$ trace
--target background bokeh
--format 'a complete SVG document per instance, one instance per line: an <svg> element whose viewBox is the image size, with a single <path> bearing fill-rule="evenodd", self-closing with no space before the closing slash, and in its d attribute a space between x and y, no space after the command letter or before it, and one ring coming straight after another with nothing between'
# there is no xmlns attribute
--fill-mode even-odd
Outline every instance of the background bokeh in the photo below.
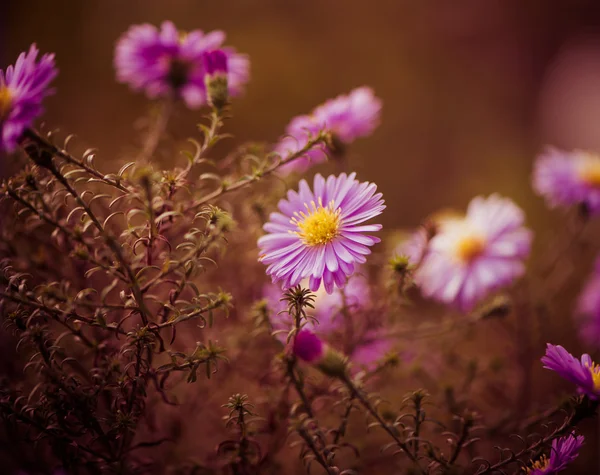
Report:
<svg viewBox="0 0 600 475"><path fill-rule="evenodd" d="M511 196L527 209L531 221L543 219L543 206L528 188L532 159L546 142L567 147L600 147L600 139L595 132L600 113L600 4L592 0L473 0L445 1L435 0L351 1L241 0L219 1L185 0L100 0L82 1L6 0L1 3L2 65L10 62L34 40L43 51L56 51L61 74L56 83L58 94L47 101L47 122L67 133L76 133L84 143L99 147L101 162L118 156L132 140L132 123L147 111L147 100L115 82L112 61L115 39L133 23L173 21L182 29L226 30L228 43L249 54L252 62L252 80L244 97L236 101L230 128L237 140L276 140L291 116L308 111L323 100L363 84L371 85L384 102L383 123L372 138L359 141L350 151L350 163L362 179L375 180L387 198L388 207L383 224L412 225L440 206L463 207L473 195L497 191ZM181 111L171 130L181 138L194 134L194 114Z"/></svg>
<svg viewBox="0 0 600 475"><path fill-rule="evenodd" d="M496 192L512 197L526 212L530 223L536 230L538 243L562 225L530 188L530 172L535 155L547 144L568 148L600 149L600 21L600 3L595 0L415 0L342 1L250 0L211 1L201 0L0 0L0 63L3 68L34 40L43 52L56 52L60 75L56 83L57 94L46 101L45 122L80 137L80 143L101 149L96 162L99 169L111 171L110 161L123 160L136 140L136 124L149 111L146 98L115 82L112 59L115 41L131 24L171 19L180 29L226 30L228 43L251 57L252 79L244 96L235 101L228 129L237 144L250 140L276 141L291 116L307 112L324 100L363 84L371 86L384 103L382 123L373 136L351 145L348 158L350 167L358 172L360 179L377 182L389 205L381 220L387 228L416 226L427 215L443 206L462 209L474 195ZM201 115L179 109L168 131L178 140L197 135L194 125ZM552 325L565 346L576 334L566 321ZM570 310L571 300L557 301L552 314ZM575 293L585 274L574 273L571 295ZM587 450L587 460L593 460L593 450ZM492 331L484 338L495 339Z"/></svg>

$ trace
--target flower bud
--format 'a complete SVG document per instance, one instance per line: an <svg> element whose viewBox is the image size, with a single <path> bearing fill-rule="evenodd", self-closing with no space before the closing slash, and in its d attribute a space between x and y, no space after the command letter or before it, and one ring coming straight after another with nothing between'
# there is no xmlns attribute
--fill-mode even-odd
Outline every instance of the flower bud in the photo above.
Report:
<svg viewBox="0 0 600 475"><path fill-rule="evenodd" d="M226 54L221 50L216 50L203 53L203 59L205 74L204 78L206 89L208 104L219 110L223 108L226 104L228 99L228 82L227 75L228 71Z"/></svg>
<svg viewBox="0 0 600 475"><path fill-rule="evenodd" d="M341 378L346 375L348 363L345 356L332 348L321 340L318 336L308 330L302 329L296 335L293 345L293 353L300 359L315 366L322 372L327 375L332 377Z"/></svg>

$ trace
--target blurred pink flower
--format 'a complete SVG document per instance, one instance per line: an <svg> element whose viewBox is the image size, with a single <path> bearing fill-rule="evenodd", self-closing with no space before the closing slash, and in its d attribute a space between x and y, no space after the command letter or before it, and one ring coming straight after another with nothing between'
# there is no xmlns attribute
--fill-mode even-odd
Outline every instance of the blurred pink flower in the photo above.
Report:
<svg viewBox="0 0 600 475"><path fill-rule="evenodd" d="M347 95L341 95L328 101L314 109L310 115L301 115L294 118L286 128L286 134L275 147L274 151L284 159L304 147L310 138L315 136L321 131L326 131L332 134L333 143L342 146L349 144L358 138L370 135L378 125L380 120L381 102L369 87L360 87L352 91ZM326 160L326 153L335 152L327 149L323 146L319 146L307 153L305 157L299 158L280 168L281 173L301 172L313 165Z"/></svg>
<svg viewBox="0 0 600 475"><path fill-rule="evenodd" d="M240 95L244 85L249 79L249 61L247 57L238 53L233 48L221 47L226 35L221 31L215 31L205 34L200 30L194 30L187 33L178 31L172 22L163 22L160 29L150 24L135 25L122 35L116 45L114 61L118 81L130 85L131 89L144 91L150 98L174 96L181 98L189 108L195 109L205 104L207 100L205 80L206 67L204 54L218 49L226 58L228 91L231 96Z"/></svg>
<svg viewBox="0 0 600 475"><path fill-rule="evenodd" d="M511 200L492 194L489 198L475 197L469 204L465 218L448 218L440 223L438 232L430 241L428 251L415 275L415 280L424 295L454 306L463 311L470 311L475 304L492 291L511 283L525 272L524 260L529 256L532 232L524 227L524 213Z"/></svg>
<svg viewBox="0 0 600 475"><path fill-rule="evenodd" d="M539 156L534 166L533 179L533 188L539 195L543 196L550 207L554 207L578 205L585 205L591 213L600 213L600 156L582 151L566 152L551 148Z"/></svg>

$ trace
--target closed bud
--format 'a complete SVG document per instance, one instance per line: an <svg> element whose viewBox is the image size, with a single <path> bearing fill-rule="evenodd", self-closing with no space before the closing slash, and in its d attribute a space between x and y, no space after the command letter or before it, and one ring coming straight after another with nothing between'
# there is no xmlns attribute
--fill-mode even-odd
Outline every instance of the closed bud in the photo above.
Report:
<svg viewBox="0 0 600 475"><path fill-rule="evenodd" d="M227 56L222 50L216 50L203 53L203 60L205 72L204 78L206 89L208 104L220 111L227 103L228 99Z"/></svg>
<svg viewBox="0 0 600 475"><path fill-rule="evenodd" d="M298 332L294 340L293 349L294 354L300 359L317 367L320 371L329 376L336 378L343 378L347 374L348 360L344 355L330 347L311 331L303 329Z"/></svg>

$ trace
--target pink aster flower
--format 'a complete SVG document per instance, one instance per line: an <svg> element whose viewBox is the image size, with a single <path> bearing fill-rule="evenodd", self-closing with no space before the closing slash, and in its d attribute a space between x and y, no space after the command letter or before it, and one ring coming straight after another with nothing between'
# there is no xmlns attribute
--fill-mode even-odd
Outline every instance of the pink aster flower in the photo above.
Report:
<svg viewBox="0 0 600 475"><path fill-rule="evenodd" d="M573 433L569 435L555 439L552 442L550 457L544 456L532 464L531 468L527 469L528 475L549 475L558 473L566 469L568 465L574 461L578 457L580 449L584 442L584 436L577 436Z"/></svg>
<svg viewBox="0 0 600 475"><path fill-rule="evenodd" d="M600 257L596 261L592 275L584 287L578 299L576 312L579 322L579 332L581 337L587 344L596 348L600 348Z"/></svg>
<svg viewBox="0 0 600 475"><path fill-rule="evenodd" d="M588 354L583 354L579 360L573 356L561 346L556 346L548 343L545 356L540 359L545 368L557 372L560 376L576 385L579 392L584 394L593 399L600 397L600 366L594 363Z"/></svg>
<svg viewBox="0 0 600 475"><path fill-rule="evenodd" d="M355 179L356 174L329 176L326 181L319 173L315 177L312 191L305 180L300 181L298 192L289 190L286 199L282 199L278 205L280 212L271 213L269 222L262 227L267 233L258 240L261 261L267 265L267 274L285 290L301 283L303 279L309 279L309 288L313 291L318 291L322 281L327 293L332 293L335 286L343 288L348 277L354 273L356 265L366 262L366 256L372 251L368 248L381 240L365 233L380 231L381 225L375 224L367 225L361 224L380 214L385 208L381 193L376 193L376 185L366 182L361 183Z"/></svg>
<svg viewBox="0 0 600 475"><path fill-rule="evenodd" d="M470 311L474 305L491 292L509 284L524 273L525 267L523 262L529 254L532 235L530 231L523 226L525 214L510 200L494 194L487 198L475 197L469 204L465 218L448 218L440 222L438 231L429 243L428 251L415 275L415 279L424 295L457 307L462 311Z"/></svg>
<svg viewBox="0 0 600 475"><path fill-rule="evenodd" d="M550 207L554 207L578 205L585 205L591 213L600 213L600 156L588 152L580 151L566 152L551 148L538 158L535 164L533 175L533 188L540 195L544 197Z"/></svg>
<svg viewBox="0 0 600 475"><path fill-rule="evenodd" d="M360 87L352 91L347 95L341 95L328 101L314 109L310 115L303 115L295 117L286 128L286 134L276 146L275 151L284 159L304 147L310 138L315 136L321 131L328 131L332 136L332 141L336 150L327 150L324 146L314 148L304 157L297 159L281 168L282 173L299 172L306 170L310 165L325 161L327 153L332 154L340 151L344 146L349 144L358 138L370 135L379 124L381 107L381 102L369 87Z"/></svg>
<svg viewBox="0 0 600 475"><path fill-rule="evenodd" d="M50 83L57 75L53 54L45 54L38 61L37 57L39 52L35 45L31 45L28 52L20 54L14 66L10 66L4 71L0 70L0 150L14 151L24 132L43 111L41 103L44 98L53 92L49 87Z"/></svg>
<svg viewBox="0 0 600 475"><path fill-rule="evenodd" d="M206 70L205 53L220 50L226 59L228 95L235 96L241 93L243 86L249 79L249 62L246 56L237 53L234 49L221 46L226 37L222 31L215 31L205 34L200 30L194 30L188 33L178 31L172 22L164 22L159 29L153 25L147 24L132 26L119 40L116 46L114 62L118 81L129 84L136 91L142 90L151 98L175 96L182 99L190 109L198 108L206 103L207 97L205 80Z"/></svg>

